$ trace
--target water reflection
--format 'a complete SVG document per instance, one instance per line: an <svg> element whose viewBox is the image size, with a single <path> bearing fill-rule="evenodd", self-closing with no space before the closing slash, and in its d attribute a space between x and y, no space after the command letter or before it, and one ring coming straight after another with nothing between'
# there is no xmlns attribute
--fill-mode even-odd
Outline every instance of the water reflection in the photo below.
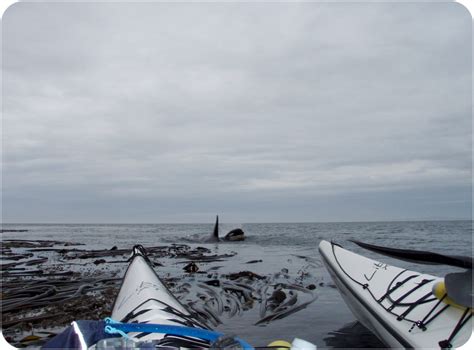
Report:
<svg viewBox="0 0 474 350"><path fill-rule="evenodd" d="M328 336L323 339L328 348L333 348L386 348L386 346L372 333L359 322L355 321L344 325L342 328L328 333Z"/></svg>

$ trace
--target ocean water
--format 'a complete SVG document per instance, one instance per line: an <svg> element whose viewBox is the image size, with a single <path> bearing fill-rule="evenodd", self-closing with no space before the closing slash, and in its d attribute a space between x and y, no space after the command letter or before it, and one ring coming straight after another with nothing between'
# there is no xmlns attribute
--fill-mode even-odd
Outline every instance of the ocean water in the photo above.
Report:
<svg viewBox="0 0 474 350"><path fill-rule="evenodd" d="M28 233L2 233L3 239L40 239L70 241L86 244L86 248L130 248L135 244L154 246L164 244L179 243L206 247L219 254L235 252L235 256L225 261L204 266L203 269L218 267L221 272L236 272L248 270L264 275L278 274L283 270L295 283L299 280L305 285L313 284L317 287L313 292L317 299L304 309L280 320L276 320L266 325L254 325L259 318L257 310L229 318L223 318L217 329L229 333L238 335L257 346L265 345L276 339L292 340L295 336L316 343L319 348L375 348L383 346L377 338L359 324L343 301L323 265L317 249L320 240L334 240L346 248L389 264L439 276L457 270L446 266L413 264L381 256L363 249L348 241L354 239L378 245L401 248L427 250L447 254L472 256L472 221L421 221L417 222L365 222L341 223L221 223L220 228L221 236L233 228L241 227L248 238L242 242L205 243L205 238L209 237L213 229L213 224L143 224L3 224L3 229L27 229ZM168 262L158 269L157 273L175 276L183 273L180 266ZM254 264L245 264L250 260L263 260Z"/></svg>

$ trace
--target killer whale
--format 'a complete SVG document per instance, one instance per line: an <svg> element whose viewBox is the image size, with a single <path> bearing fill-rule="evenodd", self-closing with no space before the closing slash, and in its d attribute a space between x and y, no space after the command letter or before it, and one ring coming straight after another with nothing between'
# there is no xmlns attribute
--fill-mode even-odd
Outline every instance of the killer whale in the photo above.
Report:
<svg viewBox="0 0 474 350"><path fill-rule="evenodd" d="M212 238L217 241L219 240L219 218L217 214L216 216L216 221L214 226L213 235L212 233Z"/></svg>
<svg viewBox="0 0 474 350"><path fill-rule="evenodd" d="M237 228L228 232L223 238L223 240L228 241L241 241L245 239L245 235L243 230L241 228ZM211 242L218 242L220 241L219 234L219 219L218 215L216 215L216 219L213 231L211 235L206 241Z"/></svg>
<svg viewBox="0 0 474 350"><path fill-rule="evenodd" d="M241 228L237 228L228 232L224 238L224 240L229 241L242 241L245 239L245 235L243 230Z"/></svg>
<svg viewBox="0 0 474 350"><path fill-rule="evenodd" d="M204 241L207 242L219 242L219 219L218 215L216 215L216 219L213 231L210 237L209 237Z"/></svg>

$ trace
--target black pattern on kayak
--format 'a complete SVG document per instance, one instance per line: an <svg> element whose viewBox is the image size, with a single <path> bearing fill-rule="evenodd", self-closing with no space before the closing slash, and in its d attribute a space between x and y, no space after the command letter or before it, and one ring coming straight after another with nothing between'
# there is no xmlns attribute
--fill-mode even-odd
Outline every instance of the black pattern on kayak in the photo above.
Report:
<svg viewBox="0 0 474 350"><path fill-rule="evenodd" d="M467 325L472 316L472 308L458 308L445 303L444 297L438 299L433 293L433 287L443 279L437 277L397 268L350 252L336 244L323 241L320 246L320 251L324 261L347 303L356 316L383 341L390 346L402 346L406 348L430 347L437 346L443 347L452 345L459 338L466 339L470 334Z"/></svg>

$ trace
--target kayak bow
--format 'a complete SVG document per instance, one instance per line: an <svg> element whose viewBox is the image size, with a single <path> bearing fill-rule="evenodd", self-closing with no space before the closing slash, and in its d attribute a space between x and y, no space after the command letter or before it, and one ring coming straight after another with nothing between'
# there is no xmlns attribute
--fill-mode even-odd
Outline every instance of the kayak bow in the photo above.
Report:
<svg viewBox="0 0 474 350"><path fill-rule="evenodd" d="M417 348L444 348L457 347L467 342L472 333L472 309L468 307L455 307L445 302L446 292L440 299L432 292L443 279L438 277L407 270L376 261L348 251L334 243L322 241L319 246L319 251L330 274L346 303L354 315L364 326L370 330L383 342L390 347Z"/></svg>

